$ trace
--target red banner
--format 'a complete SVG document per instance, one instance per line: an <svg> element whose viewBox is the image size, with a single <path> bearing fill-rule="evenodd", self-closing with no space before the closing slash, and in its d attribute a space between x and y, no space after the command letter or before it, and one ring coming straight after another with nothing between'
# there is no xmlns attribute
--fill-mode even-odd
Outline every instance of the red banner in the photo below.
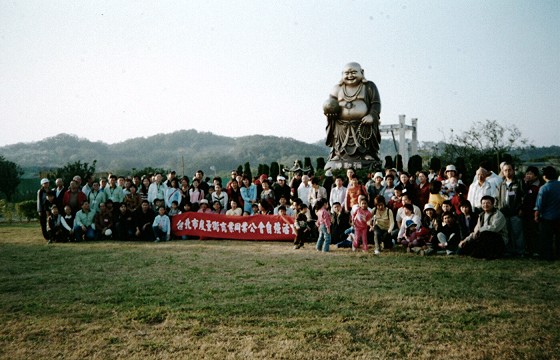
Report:
<svg viewBox="0 0 560 360"><path fill-rule="evenodd" d="M178 215L172 217L172 232L176 235L199 236L203 238L235 239L244 240L293 240L295 235L292 226L294 220L291 216L267 215L237 216L231 216L193 212L188 212Z"/></svg>

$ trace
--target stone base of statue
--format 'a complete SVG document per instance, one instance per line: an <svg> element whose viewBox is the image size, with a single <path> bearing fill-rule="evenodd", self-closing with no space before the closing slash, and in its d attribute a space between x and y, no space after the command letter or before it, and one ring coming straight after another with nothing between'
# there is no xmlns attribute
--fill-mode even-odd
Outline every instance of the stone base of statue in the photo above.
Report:
<svg viewBox="0 0 560 360"><path fill-rule="evenodd" d="M350 159L346 160L336 159L329 159L325 166L325 170L329 169L333 170L342 169L346 169L350 168L357 169L380 170L382 167L382 163L379 159L366 160L357 158L359 159Z"/></svg>

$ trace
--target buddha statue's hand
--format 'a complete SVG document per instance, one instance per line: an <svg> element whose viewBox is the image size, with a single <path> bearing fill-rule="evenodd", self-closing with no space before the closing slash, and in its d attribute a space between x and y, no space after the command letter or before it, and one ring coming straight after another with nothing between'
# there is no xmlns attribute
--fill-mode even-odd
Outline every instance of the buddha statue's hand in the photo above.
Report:
<svg viewBox="0 0 560 360"><path fill-rule="evenodd" d="M380 121L379 118L373 117L370 113L362 118L361 123L365 125L379 125Z"/></svg>
<svg viewBox="0 0 560 360"><path fill-rule="evenodd" d="M332 121L337 120L337 119L339 115L338 113L325 113L325 115L329 121Z"/></svg>
<svg viewBox="0 0 560 360"><path fill-rule="evenodd" d="M374 123L374 119L372 115L368 114L362 118L361 123L365 125L372 125Z"/></svg>

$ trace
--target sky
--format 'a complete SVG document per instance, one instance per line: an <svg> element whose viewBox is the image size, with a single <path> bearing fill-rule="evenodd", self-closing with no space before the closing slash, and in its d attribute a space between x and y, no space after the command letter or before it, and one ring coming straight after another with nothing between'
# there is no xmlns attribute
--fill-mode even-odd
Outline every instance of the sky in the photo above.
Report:
<svg viewBox="0 0 560 360"><path fill-rule="evenodd" d="M418 118L418 141L444 141L452 128L456 133L469 129L475 121L495 120L507 126L513 124L536 146L558 145L560 132L560 1L529 0L351 1L336 0L236 1L128 1L0 0L0 146L40 140L63 132L106 143L188 129L235 137L258 134L280 136L313 143L326 137L322 107L347 62L361 63L367 79L376 82L382 101L381 125L398 124L398 117Z"/></svg>

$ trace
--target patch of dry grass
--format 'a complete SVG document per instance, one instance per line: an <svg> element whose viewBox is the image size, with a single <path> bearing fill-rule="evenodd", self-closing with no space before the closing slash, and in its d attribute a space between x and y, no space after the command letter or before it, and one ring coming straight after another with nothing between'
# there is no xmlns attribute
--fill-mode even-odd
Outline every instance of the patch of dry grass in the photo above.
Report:
<svg viewBox="0 0 560 360"><path fill-rule="evenodd" d="M558 357L560 301L560 265L526 260L481 261L455 257L420 257L399 253L385 253L378 257L336 250L329 254L317 253L311 245L295 252L288 242L176 241L163 244L108 242L46 245L36 225L24 226L0 226L0 356L7 359L51 358L148 359L343 359L443 358L448 359L549 359Z"/></svg>

